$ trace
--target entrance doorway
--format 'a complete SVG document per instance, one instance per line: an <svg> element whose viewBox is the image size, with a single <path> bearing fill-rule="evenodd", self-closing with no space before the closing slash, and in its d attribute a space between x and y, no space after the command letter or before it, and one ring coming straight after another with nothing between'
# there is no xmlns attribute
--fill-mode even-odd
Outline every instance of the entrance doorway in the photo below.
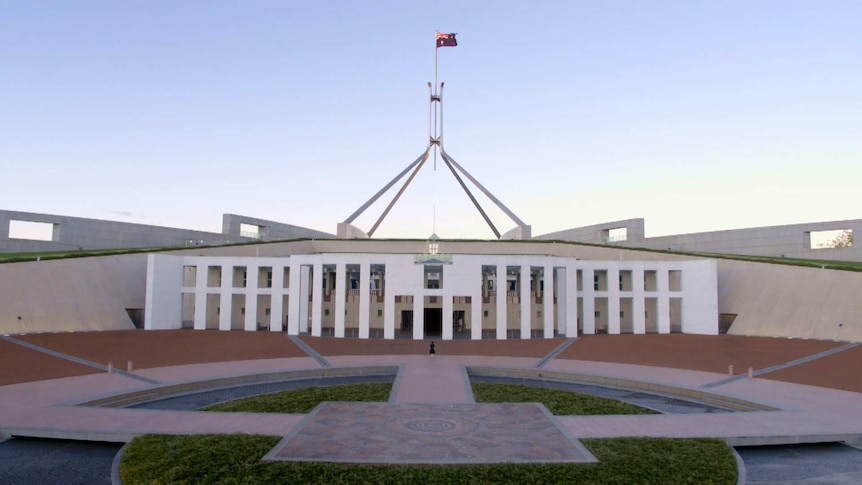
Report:
<svg viewBox="0 0 862 485"><path fill-rule="evenodd" d="M440 337L442 334L442 308L424 308L424 333L425 337Z"/></svg>
<svg viewBox="0 0 862 485"><path fill-rule="evenodd" d="M401 315L401 331L405 332L412 331L413 321L413 310L402 310Z"/></svg>

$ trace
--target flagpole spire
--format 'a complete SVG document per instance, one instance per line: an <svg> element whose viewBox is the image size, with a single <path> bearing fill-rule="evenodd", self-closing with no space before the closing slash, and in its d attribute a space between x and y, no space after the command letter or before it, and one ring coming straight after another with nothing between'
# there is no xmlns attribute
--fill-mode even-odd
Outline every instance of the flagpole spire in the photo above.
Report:
<svg viewBox="0 0 862 485"><path fill-rule="evenodd" d="M428 144L424 153L387 184L370 199L338 226L338 238L370 238L431 155L433 150L435 171L438 150L442 160L492 231L498 239L530 239L531 227L518 218L489 191L483 186L452 158L443 148L443 116L442 101L444 82L438 82L438 47L457 47L456 33L442 33L436 30L435 37L434 84L428 81L429 94L428 131L429 135ZM408 173L411 173L367 234L351 223ZM517 226L503 235L499 232L466 183L462 176L468 180L510 218ZM436 203L432 210L432 228L436 233Z"/></svg>

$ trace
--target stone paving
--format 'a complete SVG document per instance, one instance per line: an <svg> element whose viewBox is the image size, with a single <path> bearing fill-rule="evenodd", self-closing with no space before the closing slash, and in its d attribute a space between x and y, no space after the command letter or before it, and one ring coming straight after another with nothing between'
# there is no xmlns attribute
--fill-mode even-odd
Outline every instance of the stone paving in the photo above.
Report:
<svg viewBox="0 0 862 485"><path fill-rule="evenodd" d="M306 422L307 416L75 407L73 403L96 397L159 386L116 373L98 372L81 375L0 385L0 434L113 441L123 441L142 433L192 434L238 432L290 436ZM722 437L733 443L780 443L852 438L862 435L862 393L796 384L767 378L768 374L752 379L739 379L709 388L711 392L771 405L781 411L686 415L548 417L565 434L574 438L623 436ZM327 347L326 360L332 367L400 364L392 405L432 405L447 406L472 404L472 398L462 366L471 365L534 369L539 360L566 340L506 342L507 347L519 343L519 356L503 356L492 342L438 342L438 355L433 358L427 354L427 342L402 342L317 339L302 338L313 348ZM141 331L144 347L159 355L158 341L180 338L184 345L169 347L183 356L167 355L164 366L159 366L156 357L137 354L150 367L133 370L135 375L165 384L276 371L322 368L318 361L304 353L282 334L267 334L259 340L242 338L243 332L155 332L157 337ZM589 360L580 339L549 363L543 369L624 378L697 390L728 378L726 372L664 368L661 355L651 352L647 359L652 365ZM676 339L677 353L667 359L684 360L679 354L688 355L693 369L720 369L729 356L741 356L740 362L758 361L748 354L769 344L780 346L782 339L760 339L744 351L726 351L733 339L725 340L714 336L717 349L708 347L710 339ZM124 349L123 345L134 347L134 340L124 334L122 344L104 349L90 342L82 352L75 351L75 339L27 338L29 342L99 363L107 356L119 360L141 349ZM818 342L808 344L793 342L789 352L773 349L759 362L770 367L843 345ZM600 336L591 340L606 350L613 347L622 360L633 360L637 353L624 351L635 339ZM206 360L214 354L196 339L195 334L208 334L204 340L222 350L231 339L241 348L226 351L242 360ZM374 353L375 344L415 352L408 355L389 352ZM857 390L855 376L844 376L845 387ZM450 355L458 344L472 354ZM253 360L255 344L262 346L261 358ZM98 340L103 347L111 340L103 335ZM823 358L846 359L840 355L852 349ZM793 367L779 371L792 374ZM21 369L36 376L36 370Z"/></svg>
<svg viewBox="0 0 862 485"><path fill-rule="evenodd" d="M266 456L265 460L310 461L365 463L490 463L513 462L595 462L595 457L557 425L544 406L534 403L510 404L409 404L330 402L321 404L298 428Z"/></svg>

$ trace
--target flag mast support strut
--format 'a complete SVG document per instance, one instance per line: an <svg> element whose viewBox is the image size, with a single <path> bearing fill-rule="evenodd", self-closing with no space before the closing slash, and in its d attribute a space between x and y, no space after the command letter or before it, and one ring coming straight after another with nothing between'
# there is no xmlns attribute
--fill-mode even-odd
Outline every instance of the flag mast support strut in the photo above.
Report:
<svg viewBox="0 0 862 485"><path fill-rule="evenodd" d="M371 238L374 233L430 156L432 151L434 158L433 165L436 172L436 159L438 150L443 161L491 230L498 239L531 239L531 226L527 225L453 159L443 148L443 106L442 102L444 83L438 83L438 48L446 46L458 46L454 34L444 34L437 32L435 40L434 83L429 82L429 107L428 118L429 142L423 153L344 221L338 224L337 233L338 238ZM411 172L370 230L366 233L352 224L354 220L362 214L401 179L409 172ZM499 232L464 181L461 175L465 177L514 222L517 226L503 235Z"/></svg>

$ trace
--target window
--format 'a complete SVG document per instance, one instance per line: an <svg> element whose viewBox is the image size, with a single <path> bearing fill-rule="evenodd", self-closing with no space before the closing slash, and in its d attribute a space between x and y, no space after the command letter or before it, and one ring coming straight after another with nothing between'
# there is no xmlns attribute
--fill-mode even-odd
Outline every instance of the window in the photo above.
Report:
<svg viewBox="0 0 862 485"><path fill-rule="evenodd" d="M266 308L265 310L265 314L266 316L270 316L271 309L270 308Z"/></svg>
<svg viewBox="0 0 862 485"><path fill-rule="evenodd" d="M600 318L601 316L601 312L599 311L595 311L594 313L594 317L596 318Z"/></svg>
<svg viewBox="0 0 862 485"><path fill-rule="evenodd" d="M383 313L382 309L378 309L377 311L377 315L378 317L382 317Z"/></svg>
<svg viewBox="0 0 862 485"><path fill-rule="evenodd" d="M484 312L484 316L486 319L489 315L489 313L486 309Z"/></svg>
<svg viewBox="0 0 862 485"><path fill-rule="evenodd" d="M266 278L266 288L272 288L272 277L273 273L270 269L270 271L267 271Z"/></svg>
<svg viewBox="0 0 862 485"><path fill-rule="evenodd" d="M328 316L330 312L328 308L326 309L324 309L324 315L327 316Z"/></svg>
<svg viewBox="0 0 862 485"><path fill-rule="evenodd" d="M594 290L597 291L599 290L600 284L600 279L598 274L594 274Z"/></svg>
<svg viewBox="0 0 862 485"><path fill-rule="evenodd" d="M241 315L245 315L246 310L245 307L242 307L241 310Z"/></svg>

